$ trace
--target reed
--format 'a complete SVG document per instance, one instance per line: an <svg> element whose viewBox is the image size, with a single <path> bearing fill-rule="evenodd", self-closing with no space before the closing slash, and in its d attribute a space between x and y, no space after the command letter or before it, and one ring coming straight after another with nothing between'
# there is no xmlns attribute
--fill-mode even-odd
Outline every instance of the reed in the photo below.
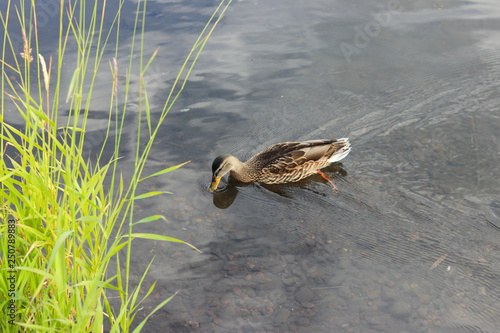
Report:
<svg viewBox="0 0 500 333"><path fill-rule="evenodd" d="M171 167L150 175L143 174L153 142L171 108L182 91L195 64L210 36L232 1L221 1L190 50L166 99L158 122L153 122L148 100L147 73L158 51L148 57L144 44L133 42L130 48L130 61L126 69L119 68L117 61L121 31L119 23L125 0L121 0L116 13L108 13L107 1L94 1L92 7L79 0L53 1L57 8L52 19L58 20L58 40L56 57L41 54L39 30L41 5L34 1L8 1L6 11L0 13L3 29L1 90L0 141L3 157L0 161L0 273L0 305L2 309L0 332L102 332L105 327L112 332L140 331L149 317L168 302L174 295L163 301L140 323L133 322L141 303L153 292L154 284L140 295L151 262L138 283L133 286L130 273L134 239L138 238L183 243L196 249L193 245L167 236L134 232L134 227L140 223L150 223L166 218L157 214L137 221L134 212L135 203L165 192L139 193L139 184L146 179L165 175L186 163ZM88 121L99 71L108 68L110 102L106 133L101 151L93 162L85 154L85 140L89 130ZM119 100L127 99L130 94L139 94L134 157L135 169L126 182L120 171L120 154L124 124L128 110ZM133 41L144 39L147 1L139 1L137 5ZM139 91L133 91L130 75L135 72L140 74ZM23 127L13 126L9 121L12 114L23 119ZM104 146L113 144L113 154L105 156ZM111 28L105 28L104 18L112 14ZM119 295L119 302L109 300L110 290ZM66 73L72 73L70 84L64 83ZM106 56L111 48L116 55L110 59ZM61 116L61 110L69 110L67 115ZM16 45L22 40L22 52ZM118 73L126 80L118 80ZM147 133L140 132L147 127Z"/></svg>

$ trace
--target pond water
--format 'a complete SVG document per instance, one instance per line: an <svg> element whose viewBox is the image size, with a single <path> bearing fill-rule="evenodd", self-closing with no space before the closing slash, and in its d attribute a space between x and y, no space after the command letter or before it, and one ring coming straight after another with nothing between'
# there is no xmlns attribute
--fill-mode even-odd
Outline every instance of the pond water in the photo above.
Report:
<svg viewBox="0 0 500 333"><path fill-rule="evenodd" d="M159 208L170 218L167 224L148 226L149 231L175 236L200 246L204 254L168 244L141 243L137 255L139 272L146 266L144 260L156 256L151 278L159 281L159 300L180 289L179 294L148 324L149 331L198 332L500 332L500 230L499 149L500 7L493 2L395 1L276 1L268 2L246 1L234 3L209 44L176 111L170 114L153 156L158 163L179 163L190 159L192 163L150 186L175 193L143 208L146 216ZM349 136L354 150L342 163L327 170L339 188L336 193L318 176L299 183L268 188L257 184L243 185L230 181L225 192L213 195L204 190L210 179L210 163L219 153L230 153L244 159L276 142ZM200 21L191 22L202 9L192 5L157 3L154 10L164 16L178 8L192 28ZM165 97L163 89L157 93L158 101ZM186 33L184 24L177 30Z"/></svg>
<svg viewBox="0 0 500 333"><path fill-rule="evenodd" d="M138 279L151 259L155 257L146 285L158 281L154 296L146 302L141 318L163 300L179 290L177 296L149 320L144 332L500 332L500 95L500 6L494 1L449 1L401 0L379 1L235 1L209 42L181 98L169 115L153 151L148 173L189 160L189 164L163 177L150 179L143 190L162 190L174 193L141 203L137 218L163 213L169 221L138 225L137 232L152 232L183 239L202 249L202 255L182 245L149 241L135 242L134 264ZM349 136L353 148L347 159L324 170L336 181L336 193L319 175L294 184L269 187L257 184L244 185L230 180L225 191L215 194L207 192L214 157L228 152L243 160L277 142ZM151 53L158 47L160 51L149 75L151 103L159 112L181 62L217 3L213 2L151 1L148 6L146 44ZM95 114L99 115L98 98Z"/></svg>

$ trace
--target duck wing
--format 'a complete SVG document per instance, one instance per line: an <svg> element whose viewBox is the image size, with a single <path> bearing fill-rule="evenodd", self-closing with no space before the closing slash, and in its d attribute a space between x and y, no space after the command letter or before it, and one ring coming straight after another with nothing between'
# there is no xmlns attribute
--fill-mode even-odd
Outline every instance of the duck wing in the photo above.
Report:
<svg viewBox="0 0 500 333"><path fill-rule="evenodd" d="M333 144L337 142L336 138L328 140L314 140L299 142L287 142L274 145L262 152L254 156L249 162L256 162L258 168L267 170L272 173L278 173L289 172L301 166L315 164L319 165L327 162L328 158L332 153L345 144L339 142L339 147L337 148Z"/></svg>

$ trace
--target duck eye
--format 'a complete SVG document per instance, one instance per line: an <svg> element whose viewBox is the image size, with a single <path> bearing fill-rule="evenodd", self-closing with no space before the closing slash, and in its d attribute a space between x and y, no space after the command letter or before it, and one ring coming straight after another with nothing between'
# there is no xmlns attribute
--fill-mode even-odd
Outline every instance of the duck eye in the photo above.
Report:
<svg viewBox="0 0 500 333"><path fill-rule="evenodd" d="M212 165L212 171L214 175L216 172L220 172L220 169L222 169L224 162L227 156L226 155L223 155L216 157Z"/></svg>
<svg viewBox="0 0 500 333"><path fill-rule="evenodd" d="M214 174L220 171L221 167L221 164L219 163L215 163L214 161L214 164L212 166L212 171Z"/></svg>

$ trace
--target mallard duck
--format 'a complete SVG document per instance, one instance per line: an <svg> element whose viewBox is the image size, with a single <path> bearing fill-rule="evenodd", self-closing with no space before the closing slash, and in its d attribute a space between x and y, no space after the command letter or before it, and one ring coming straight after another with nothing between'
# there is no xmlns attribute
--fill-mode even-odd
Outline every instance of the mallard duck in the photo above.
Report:
<svg viewBox="0 0 500 333"><path fill-rule="evenodd" d="M238 158L228 154L220 155L213 161L212 168L213 175L211 184L208 190L212 192L216 190L223 176L229 172L232 177L242 182L259 182L267 184L276 184L296 182L309 176L315 173L320 173L322 176L327 177L319 170L334 162L339 161L348 155L351 149L348 138L339 138L341 139L319 140L314 140L299 142L290 142L278 143L255 155L245 162L241 162Z"/></svg>

